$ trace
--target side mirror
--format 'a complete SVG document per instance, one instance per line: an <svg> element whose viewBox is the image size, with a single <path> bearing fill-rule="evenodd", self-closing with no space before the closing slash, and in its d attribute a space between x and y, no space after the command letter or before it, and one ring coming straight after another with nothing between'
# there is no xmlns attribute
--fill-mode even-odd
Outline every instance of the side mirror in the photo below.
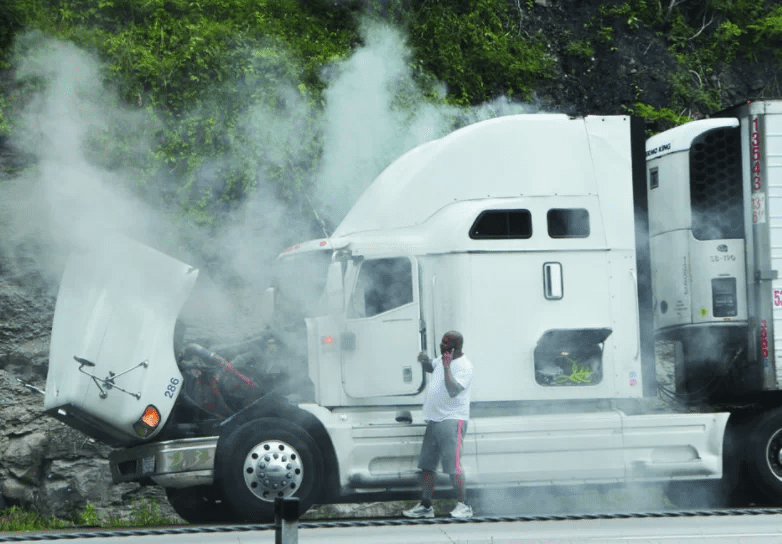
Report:
<svg viewBox="0 0 782 544"><path fill-rule="evenodd" d="M275 290L273 287L269 287L264 291L261 302L261 318L266 325L271 324L271 321L274 314L275 306Z"/></svg>

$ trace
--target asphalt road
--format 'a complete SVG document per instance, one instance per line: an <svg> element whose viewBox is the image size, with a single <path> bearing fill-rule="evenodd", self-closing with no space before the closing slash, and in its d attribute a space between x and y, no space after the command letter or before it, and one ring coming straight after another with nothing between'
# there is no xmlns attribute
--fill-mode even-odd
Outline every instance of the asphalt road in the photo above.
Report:
<svg viewBox="0 0 782 544"><path fill-rule="evenodd" d="M355 527L299 528L297 534L299 544L500 544L533 543L558 544L573 543L684 544L741 544L782 543L782 514L754 514L750 515L718 516L712 515L677 517L657 517L506 522L498 521L442 523L422 523L410 525ZM136 534L126 531L73 534L56 533L21 535L0 534L0 542L25 542L55 540L83 544L101 542L124 544L270 544L275 543L276 536L274 530L253 530L249 528L201 528L189 527L186 532L164 534L165 530L150 531L146 534Z"/></svg>

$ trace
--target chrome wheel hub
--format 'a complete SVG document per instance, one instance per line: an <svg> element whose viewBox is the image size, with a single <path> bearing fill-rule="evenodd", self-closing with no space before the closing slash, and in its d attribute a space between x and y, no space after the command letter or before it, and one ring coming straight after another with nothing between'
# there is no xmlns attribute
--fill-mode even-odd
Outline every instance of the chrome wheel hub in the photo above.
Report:
<svg viewBox="0 0 782 544"><path fill-rule="evenodd" d="M246 484L252 493L262 500L273 502L276 497L288 497L294 494L300 486L303 479L304 472L300 456L294 448L285 442L274 440L270 440L260 443L252 448L244 460L244 478Z"/></svg>
<svg viewBox="0 0 782 544"><path fill-rule="evenodd" d="M766 457L769 468L773 476L782 481L782 428L773 434L767 443L766 450Z"/></svg>

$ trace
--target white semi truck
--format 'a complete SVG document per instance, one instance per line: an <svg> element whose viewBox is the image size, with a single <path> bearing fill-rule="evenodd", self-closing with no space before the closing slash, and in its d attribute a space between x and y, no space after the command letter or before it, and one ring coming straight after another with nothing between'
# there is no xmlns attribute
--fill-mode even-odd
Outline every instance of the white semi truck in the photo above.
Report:
<svg viewBox="0 0 782 544"><path fill-rule="evenodd" d="M421 408L428 378L415 358L422 349L434 357L442 333L459 329L475 368L470 426L464 442L463 465L471 493L510 487L664 482L673 501L692 504L699 491L731 501L782 504L782 399L776 375L781 346L773 340L782 314L782 280L778 280L782 224L782 101L750 102L707 120L692 122L645 140L643 122L623 116L516 115L473 124L410 151L394 162L371 184L331 236L290 247L279 257L279 282L265 293L268 328L239 346L204 347L175 340L177 316L196 280L197 270L146 247L116 240L72 256L63 275L54 320L45 406L48 413L117 448L110 459L114 482L140 481L164 486L174 508L189 521L270 521L275 497L298 496L304 509L315 503L417 496L417 459L424 429ZM655 342L672 354L678 410L659 408Z"/></svg>

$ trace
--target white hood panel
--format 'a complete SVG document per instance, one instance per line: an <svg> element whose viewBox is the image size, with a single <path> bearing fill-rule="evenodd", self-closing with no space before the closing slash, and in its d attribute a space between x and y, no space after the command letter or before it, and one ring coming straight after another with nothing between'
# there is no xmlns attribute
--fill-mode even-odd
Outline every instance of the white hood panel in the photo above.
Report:
<svg viewBox="0 0 782 544"><path fill-rule="evenodd" d="M125 238L107 237L102 243L86 252L77 252L70 256L60 285L53 324L45 403L46 411L73 410L87 418L98 433L109 433L120 440L137 441L141 439L131 427L141 416L148 405L153 405L162 413L157 432L163 427L182 386L182 377L177 366L173 346L173 337L176 320L197 279L197 270L164 254ZM80 367L74 356L94 364ZM113 377L113 386L105 382Z"/></svg>

